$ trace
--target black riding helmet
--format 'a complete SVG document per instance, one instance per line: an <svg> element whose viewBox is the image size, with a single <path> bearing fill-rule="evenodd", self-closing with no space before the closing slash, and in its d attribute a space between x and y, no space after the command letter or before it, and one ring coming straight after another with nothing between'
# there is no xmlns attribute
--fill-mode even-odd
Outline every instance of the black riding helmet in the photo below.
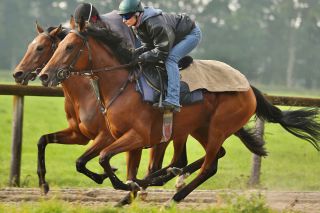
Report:
<svg viewBox="0 0 320 213"><path fill-rule="evenodd" d="M75 22L78 23L80 22L80 18L84 19L84 20L89 22L91 18L96 18L94 19L99 20L100 18L99 14L96 8L90 3L82 3L78 5L75 10L74 13Z"/></svg>

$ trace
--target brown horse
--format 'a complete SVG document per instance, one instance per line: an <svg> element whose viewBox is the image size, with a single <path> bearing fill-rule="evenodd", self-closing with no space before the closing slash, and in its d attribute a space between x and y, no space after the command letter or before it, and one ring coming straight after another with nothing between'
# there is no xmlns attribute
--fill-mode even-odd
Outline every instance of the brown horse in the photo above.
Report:
<svg viewBox="0 0 320 213"><path fill-rule="evenodd" d="M45 167L45 151L46 145L50 143L71 144L75 144L86 145L92 139L98 138L92 146L77 160L76 167L78 171L85 174L96 182L100 184L106 176L96 174L86 169L85 165L91 159L97 156L102 149L113 140L105 125L103 116L100 112L94 93L92 89L83 90L81 95L77 95L77 88L71 86L73 81L68 80L63 83L65 98L65 109L69 126L67 129L57 132L41 136L38 143L38 168L39 184L45 193L49 192L49 187L45 179L46 168ZM38 34L29 45L28 49L20 63L17 66L13 75L17 83L27 85L29 80L34 80L37 72L39 72L50 59L59 43L67 34L69 30L58 27L51 27L44 31L37 23L36 28ZM164 143L152 150L148 170L148 174L161 168L164 154L167 144ZM134 180L136 176L136 166L139 162L141 151L137 150L128 154L127 164L128 162L127 176L128 180ZM186 153L186 149L182 150L181 158L177 159L173 158L174 165L181 168L187 164ZM91 87L90 79L75 77L87 88ZM91 130L90 135L84 130Z"/></svg>
<svg viewBox="0 0 320 213"><path fill-rule="evenodd" d="M101 175L92 172L86 168L86 163L93 158L99 155L101 150L114 141L106 126L89 79L76 77L80 83L87 88L80 94L74 85L72 80L65 81L63 85L63 89L65 96L65 110L69 127L61 131L41 136L38 142L38 168L39 184L45 194L49 191L49 186L45 179L46 168L45 167L45 149L47 144L52 143L86 145L91 140L95 140L90 148L77 160L76 165L78 172L83 173L100 185L107 176L105 174ZM38 34L29 45L28 49L20 63L17 66L13 75L17 82L26 85L29 80L33 80L38 72L42 69L49 60L60 42L68 33L68 29L62 29L61 26L57 27L50 27L45 31L36 23L36 29ZM142 151L133 151L128 158L130 162L133 161L132 166L140 161L135 159ZM130 167L128 170L128 178L132 179L137 175L134 173L129 173Z"/></svg>
<svg viewBox="0 0 320 213"><path fill-rule="evenodd" d="M109 162L111 157L119 153L157 145L161 138L162 114L150 105L142 101L140 94L136 92L133 71L126 65L120 65L129 63L131 59L129 51L122 46L118 36L107 29L100 29L88 28L82 23L77 31L72 25L72 30L60 44L53 56L41 72L40 77L45 84L55 86L64 79L57 76L67 76L71 73L91 73L100 79L100 92L107 110L105 114L105 121L116 141L104 149L100 154L100 161L115 189L132 190L131 186L120 181L112 171ZM314 109L304 109L292 111L282 111L268 102L256 88L252 87L246 92L204 92L204 101L190 106L184 106L180 112L174 115L173 133L172 140L183 141L189 133L200 142L206 153L204 157L194 163L201 164L200 172L197 177L175 194L171 200L179 202L197 187L217 172L217 155L224 141L243 127L254 114L267 121L281 124L287 130L298 137L307 140L319 150L320 124L315 121L318 111ZM78 82L74 81L80 91L84 88Z"/></svg>
<svg viewBox="0 0 320 213"><path fill-rule="evenodd" d="M98 112L97 103L93 102L88 102L88 106L83 107L83 99L92 98L94 101L94 95L92 90L83 90L80 97L73 97L77 90L73 87L68 86L71 80L66 80L63 85L65 96L65 109L69 125L68 129L42 136L38 143L38 169L39 183L46 194L50 188L45 180L45 148L48 143L73 144L79 144L84 145L88 143L90 139L94 139L94 137L89 138L78 127L84 123L79 118L80 110L85 114L91 115L93 110ZM18 83L28 84L29 76L35 74L35 71L40 71L51 57L59 43L67 34L69 30L51 27L44 31L37 23L36 28L38 33L37 37L30 43L28 49L13 75ZM77 160L77 170L85 174L96 182L101 183L106 176L99 175L87 170L85 166L88 161L97 155L106 144L102 143L104 137L108 136L108 133L104 133L101 140L98 140L92 147ZM165 179L154 183L154 185L162 185L175 176L171 173L167 174L166 169L169 167L177 167L181 168L187 165L187 159L185 147L175 146L175 154L170 165L161 170L149 177L150 179L154 176L165 175ZM151 150L150 159L148 170L148 175L160 169L162 164L164 153L167 143L162 143ZM236 135L255 153L259 154L255 149L254 144L264 145L251 134L242 128ZM136 172L136 165L140 156L141 152L137 151L129 154L128 159L128 163L127 176L128 180L135 180ZM95 117L102 117L101 113L96 113L94 117L84 124L88 130L91 124L93 130L97 125L101 127L96 134L105 128L104 120ZM79 78L79 82L90 87L90 83L88 79L84 78ZM125 197L121 204L130 202L129 195ZM191 173L201 166L199 165L188 172ZM97 121L102 123L96 125L92 123ZM224 156L224 150L222 150L220 157ZM81 115L82 119L87 117ZM109 141L107 137L105 141ZM173 144L181 144L181 142ZM74 107L80 105L80 107Z"/></svg>

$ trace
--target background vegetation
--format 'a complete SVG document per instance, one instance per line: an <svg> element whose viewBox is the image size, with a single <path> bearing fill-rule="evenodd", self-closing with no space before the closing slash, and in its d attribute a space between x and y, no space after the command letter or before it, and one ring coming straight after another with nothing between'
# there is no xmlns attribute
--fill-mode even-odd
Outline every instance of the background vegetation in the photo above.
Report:
<svg viewBox="0 0 320 213"><path fill-rule="evenodd" d="M319 89L320 85L320 57L319 53L320 37L320 0L267 0L263 1L251 0L182 0L177 1L165 0L160 1L152 0L143 2L147 5L152 5L169 12L184 12L190 14L200 26L203 32L203 40L201 44L193 54L196 58L221 60L239 69L249 78L251 82L274 86L280 86L288 88L300 88ZM77 4L84 0L70 0L66 1L60 0L2 0L0 7L0 49L6 51L0 51L0 69L13 69L25 51L27 45L33 38L35 34L34 24L37 19L43 26L55 26L61 23L67 23ZM118 8L120 0L90 0L102 14Z"/></svg>
<svg viewBox="0 0 320 213"><path fill-rule="evenodd" d="M160 0L142 1L147 5L157 7L169 12L185 12L194 17L204 33L201 45L191 54L196 58L222 60L244 73L252 83L264 92L283 95L319 97L320 79L319 67L320 63L319 49L320 39L320 0L270 0L266 1L248 0ZM0 83L14 84L10 72L21 59L29 43L36 34L34 24L37 19L43 27L56 26L62 22L68 27L68 20L77 4L84 0L2 0L0 6L0 77ZM272 190L291 190L320 191L320 157L310 144L298 139L286 132L279 125L267 124L265 135L269 156L263 159L261 182L260 188ZM38 187L37 171L37 142L41 135L61 130L67 126L63 106L63 98L25 97L21 182L21 187ZM66 187L112 187L107 179L102 185L97 185L83 175L76 172L75 161L91 144L84 147L49 144L46 151L47 179L51 188ZM227 155L219 161L219 169L217 174L199 187L199 189L246 189L251 169L252 155L237 138L232 137L223 144L227 151ZM115 209L110 206L102 207L91 207L54 200L35 203L21 203L14 206L10 204L0 204L0 212L159 212L159 207L141 206L139 203L124 209ZM0 187L7 187L9 176L12 118L12 96L0 96ZM228 203L224 208L199 210L171 208L163 212L274 212L266 207L264 201L259 198L249 198L237 197L235 203ZM203 156L204 152L197 142L189 138L187 147L189 163ZM117 8L120 0L90 0L102 14ZM116 174L125 181L125 155L121 154L113 158L112 164L120 169ZM144 176L148 161L148 150L143 155L139 172L140 179ZM102 172L96 158L87 166L94 171ZM172 144L167 151L164 164L168 164L172 156ZM173 180L162 188L173 188L175 180ZM194 175L187 180L193 179Z"/></svg>

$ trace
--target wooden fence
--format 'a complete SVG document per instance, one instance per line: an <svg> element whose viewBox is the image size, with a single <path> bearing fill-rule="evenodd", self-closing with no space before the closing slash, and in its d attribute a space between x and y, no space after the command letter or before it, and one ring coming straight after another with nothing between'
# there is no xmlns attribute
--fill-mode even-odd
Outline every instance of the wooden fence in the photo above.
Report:
<svg viewBox="0 0 320 213"><path fill-rule="evenodd" d="M10 178L9 180L10 186L19 186L20 184L21 153L22 141L23 116L24 102L24 96L42 96L59 97L63 97L63 92L61 88L47 88L40 86L29 86L7 85L0 85L0 95L10 95L14 96L13 101L12 141L11 156L11 163ZM299 97L273 96L265 95L271 103L275 105L292 106L320 107L320 99ZM249 182L253 186L259 183L260 177L261 159L259 156L253 155L253 159L251 176ZM256 133L259 137L263 137L264 129L264 124L262 120L257 120L256 125Z"/></svg>

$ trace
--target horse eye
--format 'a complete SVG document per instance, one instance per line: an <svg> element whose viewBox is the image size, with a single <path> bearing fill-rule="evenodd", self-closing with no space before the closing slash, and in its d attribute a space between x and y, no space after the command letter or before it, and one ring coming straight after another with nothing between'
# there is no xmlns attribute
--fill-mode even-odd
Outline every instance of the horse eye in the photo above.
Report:
<svg viewBox="0 0 320 213"><path fill-rule="evenodd" d="M75 47L74 46L70 44L71 45L67 45L66 50L71 50Z"/></svg>
<svg viewBox="0 0 320 213"><path fill-rule="evenodd" d="M39 51L41 51L45 48L42 46L37 46L36 50Z"/></svg>

